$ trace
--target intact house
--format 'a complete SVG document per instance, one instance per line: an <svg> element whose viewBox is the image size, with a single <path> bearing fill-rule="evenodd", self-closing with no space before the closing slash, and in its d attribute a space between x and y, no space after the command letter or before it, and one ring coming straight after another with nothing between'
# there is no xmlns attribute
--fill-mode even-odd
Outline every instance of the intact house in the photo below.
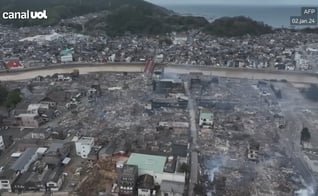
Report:
<svg viewBox="0 0 318 196"><path fill-rule="evenodd" d="M48 148L48 149L44 154L43 161L47 164L50 169L53 169L59 167L62 163L65 158L69 156L71 150L71 146L72 144L68 142L61 141L59 142L55 142L49 145Z"/></svg>
<svg viewBox="0 0 318 196"><path fill-rule="evenodd" d="M64 172L64 167L62 163L63 156L61 155L64 153L55 153L58 152L62 152L65 148L64 144L71 144L69 143L63 143L62 145L54 143L48 148L28 148L15 162L9 169L14 172L17 177L11 184L13 192L38 191L59 191L63 183L64 179L63 170ZM47 157L54 157L54 155L57 157L56 162L50 162L51 160Z"/></svg>
<svg viewBox="0 0 318 196"><path fill-rule="evenodd" d="M13 185L13 188L15 192L36 191L59 191L64 181L64 177L63 172L64 168L62 167L57 167L53 169L49 168L44 162L38 161L32 164L32 169L20 175L16 181Z"/></svg>
<svg viewBox="0 0 318 196"><path fill-rule="evenodd" d="M0 192L12 192L13 190L11 185L15 182L18 177L18 175L15 171L10 168L10 166L6 166L2 168L0 172Z"/></svg>
<svg viewBox="0 0 318 196"><path fill-rule="evenodd" d="M76 153L79 157L80 156L85 159L89 157L88 156L90 152L94 145L94 138L92 137L83 137L81 138L77 141L75 143Z"/></svg>
<svg viewBox="0 0 318 196"><path fill-rule="evenodd" d="M214 117L213 113L205 111L200 111L199 124L200 127L212 128L214 124Z"/></svg>
<svg viewBox="0 0 318 196"><path fill-rule="evenodd" d="M154 179L154 177L150 175L146 174L145 174L138 177L138 196L155 196L156 194Z"/></svg>
<svg viewBox="0 0 318 196"><path fill-rule="evenodd" d="M26 128L37 128L46 121L37 114L33 114L27 113L25 114L20 114L17 116L15 118L17 122L18 126Z"/></svg>
<svg viewBox="0 0 318 196"><path fill-rule="evenodd" d="M4 150L10 146L13 142L13 140L12 136L2 135L0 135L0 150Z"/></svg>
<svg viewBox="0 0 318 196"><path fill-rule="evenodd" d="M258 161L259 157L258 152L259 154L260 144L254 141L250 141L247 147L247 158L252 161Z"/></svg>
<svg viewBox="0 0 318 196"><path fill-rule="evenodd" d="M37 152L38 148L27 148L23 153L15 162L10 168L18 173L22 173L21 174L27 171L32 163L36 160L38 159L39 155Z"/></svg>
<svg viewBox="0 0 318 196"><path fill-rule="evenodd" d="M141 176L145 175L149 175L153 177L154 181L154 186L160 186L163 181L170 181L174 182L185 183L185 173L178 170L180 164L177 158L172 156L170 157L154 155L136 153L132 153L128 159L127 164L134 165L138 166L139 184L142 184ZM141 195L148 195L155 194L152 190L151 194L151 189L147 186L147 188L140 186L140 191ZM148 178L146 179L148 185L151 184L149 177L145 176L142 178Z"/></svg>
<svg viewBox="0 0 318 196"><path fill-rule="evenodd" d="M119 196L132 196L136 195L137 185L138 171L138 167L134 165L127 165L127 164L123 166L121 174L119 177L119 185L118 183L119 189Z"/></svg>
<svg viewBox="0 0 318 196"><path fill-rule="evenodd" d="M163 180L160 188L161 192L161 196L183 196L185 185L184 183L180 182L169 181Z"/></svg>

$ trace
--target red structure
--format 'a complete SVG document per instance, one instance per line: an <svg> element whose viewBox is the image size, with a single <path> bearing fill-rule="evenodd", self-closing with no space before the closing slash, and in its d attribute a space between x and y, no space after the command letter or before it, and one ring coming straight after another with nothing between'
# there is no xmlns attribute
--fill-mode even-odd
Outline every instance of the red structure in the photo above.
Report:
<svg viewBox="0 0 318 196"><path fill-rule="evenodd" d="M13 69L20 69L24 67L18 60L11 60L6 63L6 68L10 70Z"/></svg>
<svg viewBox="0 0 318 196"><path fill-rule="evenodd" d="M154 64L155 64L153 60L147 60L144 68L144 72L147 73L152 73L154 69Z"/></svg>

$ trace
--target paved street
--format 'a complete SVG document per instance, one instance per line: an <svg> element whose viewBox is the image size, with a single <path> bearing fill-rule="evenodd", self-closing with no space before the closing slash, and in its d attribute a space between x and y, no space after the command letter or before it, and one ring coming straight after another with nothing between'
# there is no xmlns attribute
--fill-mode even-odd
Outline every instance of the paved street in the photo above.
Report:
<svg viewBox="0 0 318 196"><path fill-rule="evenodd" d="M298 83L313 83L318 84L318 74L304 72L282 71L255 70L251 69L229 68L222 68L203 66L189 66L185 65L181 66L173 65L167 65L164 69L166 73L188 74L192 72L201 72L205 75L210 75L222 77L237 78L241 78L261 80L263 79L270 80L287 80L291 82ZM63 65L57 68L52 67L48 68L44 68L39 70L34 70L14 72L10 73L0 73L0 80L12 81L13 80L22 80L29 79L33 78L37 76L43 76L52 75L55 73L71 73L74 69L78 69L81 74L85 74L95 72L140 72L140 73L144 71L144 65L140 64L120 65L104 64L106 65L83 65L79 66L73 65Z"/></svg>
<svg viewBox="0 0 318 196"><path fill-rule="evenodd" d="M107 65L103 66L97 65L99 66L93 65L89 65L85 66L73 66L69 67L55 68L36 70L27 71L23 72L1 73L0 76L0 80L5 81L20 80L24 80L33 78L39 76L44 76L52 75L56 73L69 73L73 72L74 69L78 69L80 73L81 74L85 74L97 72L143 72L144 66L145 65Z"/></svg>
<svg viewBox="0 0 318 196"><path fill-rule="evenodd" d="M282 88L283 98L280 102L281 109L284 114L287 124L286 130L281 131L281 142L282 146L285 146L286 150L294 165L297 169L299 171L300 175L304 181L304 184L309 186L317 184L317 180L310 169L305 161L303 153L301 149L300 142L300 137L302 128L311 124L313 122L305 122L308 120L304 116L303 111L307 109L315 109L312 104L301 95L298 91L288 84L280 85ZM313 138L316 135L312 134Z"/></svg>
<svg viewBox="0 0 318 196"><path fill-rule="evenodd" d="M191 147L191 170L190 175L189 192L189 196L193 196L194 194L193 190L196 183L197 183L198 177L198 170L199 166L198 159L198 153L196 152L197 140L197 132L196 113L196 109L194 99L192 98L188 83L186 81L185 83L185 89L186 93L189 98L188 105L190 120L190 132L192 140Z"/></svg>

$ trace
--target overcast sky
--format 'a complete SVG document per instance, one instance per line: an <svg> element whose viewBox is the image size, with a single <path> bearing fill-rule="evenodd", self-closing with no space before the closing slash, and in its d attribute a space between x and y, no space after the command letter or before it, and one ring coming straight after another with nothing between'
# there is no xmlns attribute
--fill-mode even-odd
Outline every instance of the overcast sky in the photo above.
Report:
<svg viewBox="0 0 318 196"><path fill-rule="evenodd" d="M232 4L237 5L241 4L248 5L316 5L318 4L318 0L264 0L216 0L145 0L159 5L178 4Z"/></svg>

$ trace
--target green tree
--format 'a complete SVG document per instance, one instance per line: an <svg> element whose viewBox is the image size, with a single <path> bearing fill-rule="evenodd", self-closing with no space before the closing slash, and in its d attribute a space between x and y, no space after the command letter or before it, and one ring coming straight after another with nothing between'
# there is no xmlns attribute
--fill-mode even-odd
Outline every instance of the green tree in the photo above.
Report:
<svg viewBox="0 0 318 196"><path fill-rule="evenodd" d="M304 142L309 142L311 137L311 135L308 128L306 127L304 127L301 132L301 143Z"/></svg>
<svg viewBox="0 0 318 196"><path fill-rule="evenodd" d="M305 91L305 95L307 99L317 102L318 100L318 86L316 84L312 84L308 89L309 90Z"/></svg>
<svg viewBox="0 0 318 196"><path fill-rule="evenodd" d="M4 86L0 85L0 105L3 105L4 104L6 100L8 95L8 91Z"/></svg>
<svg viewBox="0 0 318 196"><path fill-rule="evenodd" d="M6 100L5 104L7 108L12 108L16 106L22 99L20 94L20 90L19 89L15 89L15 90L9 92L7 97Z"/></svg>
<svg viewBox="0 0 318 196"><path fill-rule="evenodd" d="M189 164L183 163L182 164L180 167L180 172L189 172L190 170L189 166L187 165Z"/></svg>

